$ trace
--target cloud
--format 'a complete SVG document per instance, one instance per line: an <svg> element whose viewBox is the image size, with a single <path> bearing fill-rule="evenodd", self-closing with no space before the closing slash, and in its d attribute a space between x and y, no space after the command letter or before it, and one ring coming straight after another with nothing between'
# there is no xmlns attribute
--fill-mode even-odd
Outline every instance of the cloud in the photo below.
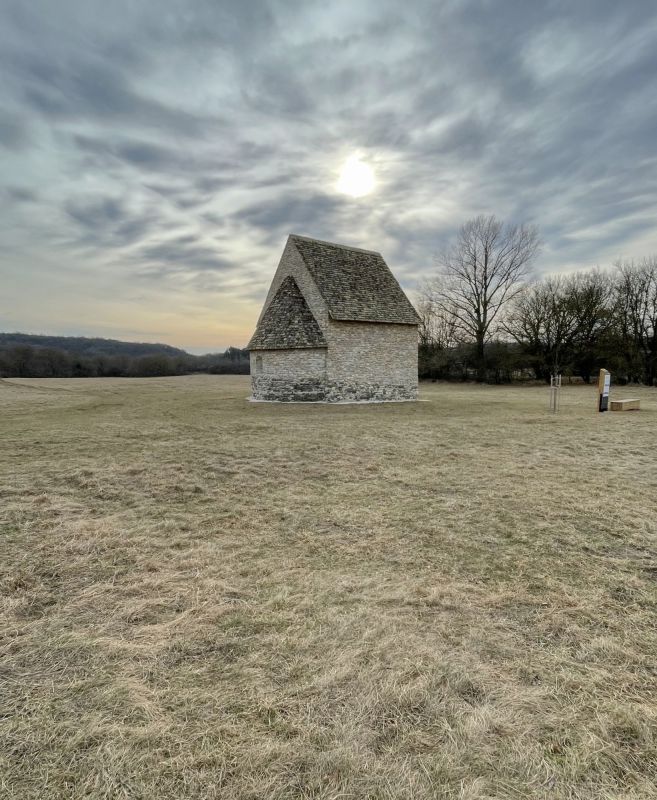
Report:
<svg viewBox="0 0 657 800"><path fill-rule="evenodd" d="M559 3L418 2L402 8L392 0L335 3L255 0L241 4L175 0L61 2L6 0L0 13L0 175L8 269L47 282L54 261L74 286L88 286L90 301L108 291L133 304L130 280L139 276L143 301L155 314L163 297L178 296L186 309L213 301L219 313L248 300L243 332L245 342L289 231L380 249L409 289L433 269L433 258L465 219L480 213L539 223L547 244L538 265L544 272L605 263L619 253L641 257L648 246L657 251L657 164L653 136L657 125L657 20L649 0L624 5L605 0ZM377 191L356 201L333 190L340 164L356 152L376 170ZM43 304L44 330L51 311Z"/></svg>
<svg viewBox="0 0 657 800"><path fill-rule="evenodd" d="M250 205L239 210L232 217L239 222L244 222L263 231L278 235L285 231L304 230L310 227L330 227L331 221L343 206L341 199L335 196L317 193L301 197L293 194L270 197L257 204Z"/></svg>
<svg viewBox="0 0 657 800"><path fill-rule="evenodd" d="M10 150L18 151L28 147L30 143L30 136L29 127L25 120L5 112L0 109L0 145Z"/></svg>
<svg viewBox="0 0 657 800"><path fill-rule="evenodd" d="M113 196L95 196L77 196L67 199L63 205L64 212L74 223L71 233L73 241L102 250L109 248L122 248L141 241L156 227L157 216L152 212L130 208L126 200Z"/></svg>
<svg viewBox="0 0 657 800"><path fill-rule="evenodd" d="M191 136L204 136L210 129L220 127L220 120L200 113L195 115L177 107L145 96L129 84L128 78L109 66L90 59L62 64L54 64L38 55L21 55L5 58L5 67L20 83L27 108L54 122L88 121L120 123L125 126L141 129L168 129L176 133Z"/></svg>
<svg viewBox="0 0 657 800"><path fill-rule="evenodd" d="M19 186L7 186L4 190L4 194L8 201L14 203L19 204L32 203L38 201L38 194L31 189Z"/></svg>
<svg viewBox="0 0 657 800"><path fill-rule="evenodd" d="M221 255L216 247L200 244L196 236L186 235L142 247L136 254L137 262L147 265L145 270L142 274L150 276L178 273L195 273L201 271L224 271L234 266L231 262Z"/></svg>

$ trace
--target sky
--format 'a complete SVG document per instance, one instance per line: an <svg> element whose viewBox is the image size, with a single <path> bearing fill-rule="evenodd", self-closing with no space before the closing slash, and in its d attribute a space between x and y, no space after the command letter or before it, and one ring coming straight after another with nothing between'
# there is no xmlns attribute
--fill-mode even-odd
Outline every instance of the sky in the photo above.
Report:
<svg viewBox="0 0 657 800"><path fill-rule="evenodd" d="M380 251L410 296L436 271L435 259L466 220L481 213L538 225L544 245L536 264L537 275L610 265L616 259L657 254L657 3L647 1L411 0L192 0L0 0L0 330L166 342L199 353L247 344L289 232ZM355 160L371 170L373 190L357 198L340 191L342 166Z"/></svg>

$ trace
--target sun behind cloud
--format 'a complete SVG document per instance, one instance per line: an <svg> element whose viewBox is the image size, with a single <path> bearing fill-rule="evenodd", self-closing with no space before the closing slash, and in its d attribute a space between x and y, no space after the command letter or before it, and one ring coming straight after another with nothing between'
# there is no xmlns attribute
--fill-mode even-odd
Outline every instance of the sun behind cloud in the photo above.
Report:
<svg viewBox="0 0 657 800"><path fill-rule="evenodd" d="M361 197L370 194L374 189L376 184L374 172L370 166L361 160L361 157L357 155L352 155L345 162L342 167L336 187L337 191L355 198Z"/></svg>

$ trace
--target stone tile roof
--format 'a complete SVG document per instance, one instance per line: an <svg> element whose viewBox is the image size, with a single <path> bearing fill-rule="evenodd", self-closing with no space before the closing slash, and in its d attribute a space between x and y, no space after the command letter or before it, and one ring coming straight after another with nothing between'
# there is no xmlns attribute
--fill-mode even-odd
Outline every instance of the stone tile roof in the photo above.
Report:
<svg viewBox="0 0 657 800"><path fill-rule="evenodd" d="M291 234L290 238L296 247L328 306L330 317L335 320L408 324L418 324L419 320L416 312L382 257L379 253L340 245Z"/></svg>
<svg viewBox="0 0 657 800"><path fill-rule="evenodd" d="M265 349L281 349L326 347L327 343L317 322L293 277L289 276L283 280L268 307L247 347L248 350Z"/></svg>

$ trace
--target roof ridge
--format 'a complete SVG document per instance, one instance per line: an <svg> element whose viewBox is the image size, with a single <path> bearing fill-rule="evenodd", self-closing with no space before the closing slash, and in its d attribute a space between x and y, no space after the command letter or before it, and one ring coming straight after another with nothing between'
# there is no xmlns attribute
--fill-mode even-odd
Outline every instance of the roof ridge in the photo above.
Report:
<svg viewBox="0 0 657 800"><path fill-rule="evenodd" d="M304 236L299 234L289 234L289 239L300 239L304 241L308 241L341 249L365 253L382 257L382 254L378 251L370 250L354 246L331 242L313 237Z"/></svg>

